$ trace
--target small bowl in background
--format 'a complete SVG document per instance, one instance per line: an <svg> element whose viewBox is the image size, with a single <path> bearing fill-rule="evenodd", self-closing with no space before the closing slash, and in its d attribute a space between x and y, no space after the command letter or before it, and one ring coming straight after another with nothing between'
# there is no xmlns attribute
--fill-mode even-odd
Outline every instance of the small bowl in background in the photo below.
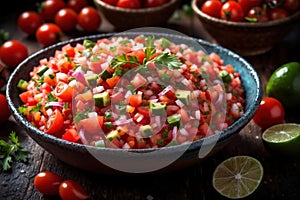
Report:
<svg viewBox="0 0 300 200"><path fill-rule="evenodd" d="M167 3L161 6L149 8L130 9L122 8L110 5L106 3L101 0L94 0L95 5L104 16L107 20L109 22L118 30L125 30L134 28L145 27L149 27L162 26L168 21L180 4L180 0L171 0Z"/></svg>
<svg viewBox="0 0 300 200"><path fill-rule="evenodd" d="M232 22L212 17L206 14L201 11L201 6L206 0L192 0L191 4L194 12L197 17L200 21L205 29L215 40L218 44L235 52L243 56L252 56L262 54L267 52L273 48L277 44L282 41L285 37L292 29L300 17L300 10L286 18L273 21L252 23L250 22Z"/></svg>

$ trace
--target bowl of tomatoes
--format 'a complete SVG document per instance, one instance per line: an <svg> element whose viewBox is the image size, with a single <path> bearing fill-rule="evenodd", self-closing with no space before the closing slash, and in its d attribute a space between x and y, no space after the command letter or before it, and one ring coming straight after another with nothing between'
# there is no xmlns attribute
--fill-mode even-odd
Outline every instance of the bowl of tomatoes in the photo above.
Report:
<svg viewBox="0 0 300 200"><path fill-rule="evenodd" d="M118 30L123 30L141 27L148 27L163 26L169 19L175 11L179 6L181 0L161 0L157 1L147 0L134 0L130 1L126 0L94 0L95 4L108 21Z"/></svg>
<svg viewBox="0 0 300 200"><path fill-rule="evenodd" d="M200 39L171 33L145 32L123 32L125 33L92 35L64 41L41 50L28 57L14 71L9 78L6 91L8 104L15 119L39 145L59 159L72 166L97 173L150 173L174 171L194 164L217 152L230 143L254 116L262 97L262 83L255 69L244 59L232 51Z"/></svg>
<svg viewBox="0 0 300 200"><path fill-rule="evenodd" d="M205 29L217 43L236 52L241 55L246 56L250 56L262 54L267 52L284 39L295 25L300 16L300 2L297 0L273 1L252 0L248 1L241 0L237 1L227 1L193 0L192 5L193 10Z"/></svg>

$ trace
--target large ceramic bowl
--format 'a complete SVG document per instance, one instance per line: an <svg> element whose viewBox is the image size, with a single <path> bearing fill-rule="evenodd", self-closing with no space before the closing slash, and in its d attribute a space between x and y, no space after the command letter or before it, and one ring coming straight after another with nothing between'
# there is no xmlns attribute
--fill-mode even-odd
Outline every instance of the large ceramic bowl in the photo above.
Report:
<svg viewBox="0 0 300 200"><path fill-rule="evenodd" d="M101 0L94 0L95 5L108 21L118 30L124 30L141 27L149 27L164 26L178 7L180 3L180 0L171 0L167 3L161 6L149 8L132 9L122 8L110 5L106 3Z"/></svg>
<svg viewBox="0 0 300 200"><path fill-rule="evenodd" d="M235 52L243 56L252 56L262 54L267 52L270 50L284 39L292 29L300 18L300 10L286 18L278 20L273 21L253 23L249 22L233 22L227 21L210 16L204 13L200 9L205 0L192 0L191 4L195 14L202 24L204 28L215 40L218 44Z"/></svg>
<svg viewBox="0 0 300 200"><path fill-rule="evenodd" d="M227 63L232 64L237 72L241 73L242 85L245 90L246 99L244 115L235 122L231 126L219 133L194 142L190 144L180 145L154 149L142 149L130 150L93 147L66 141L45 133L41 131L28 122L24 116L18 111L18 107L22 105L19 96L19 92L16 86L20 79L28 80L30 71L38 64L40 59L52 56L56 50L69 43L73 45L77 43L81 43L86 39L95 41L101 38L108 38L113 34L105 34L83 37L62 42L39 51L29 57L19 65L11 75L7 85L7 100L12 113L18 124L27 131L28 135L46 150L64 162L77 168L99 173L113 173L117 172L124 173L142 173L163 172L180 169L196 163L217 152L226 145L230 145L230 141L250 122L258 107L262 97L262 86L261 81L256 71L248 62L238 55L224 48L200 39L182 37L182 36L158 33L148 33L141 34L147 35L164 36L185 43L195 42L203 47L208 53L215 52ZM141 33L125 33L124 36L136 36ZM207 153L203 152L206 148ZM118 167L122 167L121 171Z"/></svg>

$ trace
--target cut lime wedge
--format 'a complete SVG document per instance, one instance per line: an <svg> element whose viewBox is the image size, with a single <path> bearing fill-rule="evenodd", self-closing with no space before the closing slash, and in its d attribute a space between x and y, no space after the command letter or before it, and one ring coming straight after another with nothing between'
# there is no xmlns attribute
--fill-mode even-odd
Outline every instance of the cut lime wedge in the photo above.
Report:
<svg viewBox="0 0 300 200"><path fill-rule="evenodd" d="M260 183L262 179L263 175L263 168L260 162L256 159L252 157L246 156L236 156L227 159L218 165L214 172L213 177L213 186L216 190L218 192L222 195L228 198L232 199L236 199L243 198L250 195L256 190Z"/></svg>
<svg viewBox="0 0 300 200"><path fill-rule="evenodd" d="M300 155L300 124L292 123L282 123L284 124L279 124L272 126L264 131L262 135L262 138L265 145L267 149L277 154L291 156Z"/></svg>

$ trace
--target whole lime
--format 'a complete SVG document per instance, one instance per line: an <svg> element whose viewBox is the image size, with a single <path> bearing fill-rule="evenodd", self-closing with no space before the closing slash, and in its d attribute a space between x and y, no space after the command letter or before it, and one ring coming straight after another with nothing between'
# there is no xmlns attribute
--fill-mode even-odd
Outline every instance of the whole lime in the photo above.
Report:
<svg viewBox="0 0 300 200"><path fill-rule="evenodd" d="M267 83L266 88L266 94L277 99L282 103L285 108L291 110L291 109L295 110L300 108L300 63L298 62L291 62L284 64L275 70L271 75Z"/></svg>

